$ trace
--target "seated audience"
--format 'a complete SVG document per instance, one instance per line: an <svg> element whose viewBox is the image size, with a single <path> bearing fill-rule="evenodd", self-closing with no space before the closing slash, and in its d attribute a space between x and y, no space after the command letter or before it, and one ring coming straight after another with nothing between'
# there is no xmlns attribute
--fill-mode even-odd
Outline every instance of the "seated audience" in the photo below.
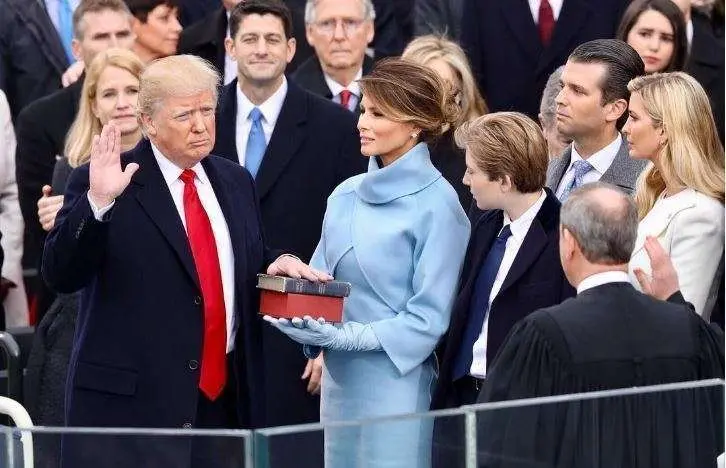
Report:
<svg viewBox="0 0 726 468"><path fill-rule="evenodd" d="M133 16L132 29L136 37L133 50L144 63L148 63L158 58L165 57L176 54L180 35L182 28L178 18L179 12L179 0L125 0Z"/></svg>
<svg viewBox="0 0 726 468"><path fill-rule="evenodd" d="M649 162L648 168L640 175L635 195L639 218L638 236L630 263L630 270L641 267L647 271L647 257L642 247L646 236L654 236L660 241L672 259L679 277L683 296L694 305L696 312L708 321L715 299L710 293L714 279L721 282L724 276L717 269L723 251L724 229L724 151L719 141L706 94L695 79L681 72L637 78L630 83L631 99L629 111L630 116L623 130L627 138L631 157Z"/></svg>
<svg viewBox="0 0 726 468"><path fill-rule="evenodd" d="M627 87L629 81L644 73L644 64L637 52L625 42L611 39L589 41L577 47L570 56L564 66L561 77L562 89L556 98L557 110L557 130L566 137L572 139L572 143L560 157L551 161L548 170L547 185L563 202L572 190L584 184L598 180L614 184L629 192L633 190L638 176L645 166L645 162L631 159L628 154L627 146L619 131L627 119L627 109L630 93Z"/></svg>
<svg viewBox="0 0 726 468"><path fill-rule="evenodd" d="M493 363L478 399L480 403L710 379L724 377L724 335L701 319L676 291L677 286L662 295L671 297L667 303L639 292L629 282L628 265L637 234L638 216L635 202L616 187L594 182L574 191L562 207L560 215L560 256L566 277L577 290L577 297L535 312L517 323ZM478 464L488 467L555 466L559 468L600 467L712 467L717 455L723 451L723 386L709 388L651 393L644 395L586 399L479 412L478 417ZM655 274L650 290L660 288Z"/></svg>
<svg viewBox="0 0 726 468"><path fill-rule="evenodd" d="M464 151L456 146L454 139L454 131L465 122L485 114L487 110L486 104L478 90L466 56L458 44L440 36L427 35L416 38L404 50L402 57L428 67L435 71L451 89L455 95L457 103L462 109L459 119L453 124L447 128L437 143L430 148L432 162L435 166L456 190L460 201L466 211L470 208L472 199L470 191L462 182L462 177L466 168L464 157Z"/></svg>
<svg viewBox="0 0 726 468"><path fill-rule="evenodd" d="M624 14L615 37L626 42L636 50L644 62L645 73L666 72L683 70L688 52L688 43L684 18L681 12L672 0L634 0Z"/></svg>
<svg viewBox="0 0 726 468"><path fill-rule="evenodd" d="M560 66L550 75L545 86L540 104L540 110L538 117L543 134L547 142L548 154L550 159L559 158L570 144L571 140L560 133L557 128L556 110L556 97L562 89L561 80L562 71L565 66Z"/></svg>

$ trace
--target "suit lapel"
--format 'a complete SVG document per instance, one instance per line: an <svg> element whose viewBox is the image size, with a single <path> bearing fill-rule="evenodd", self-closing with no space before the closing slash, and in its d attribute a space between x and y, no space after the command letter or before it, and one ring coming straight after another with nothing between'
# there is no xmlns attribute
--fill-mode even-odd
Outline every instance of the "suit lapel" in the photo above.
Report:
<svg viewBox="0 0 726 468"><path fill-rule="evenodd" d="M190 278L199 289L199 282L189 243L184 228L165 180L155 159L149 141L144 139L133 151L136 153L134 159L139 162L140 168L132 182L140 186L136 193L136 197L141 206L161 232L176 254Z"/></svg>
<svg viewBox="0 0 726 468"><path fill-rule="evenodd" d="M578 34L581 29L586 23L586 18L592 12L589 6L584 0L568 0L564 1L558 18L556 22L550 44L544 51L538 64L537 75L548 69L550 65L554 60L563 55L562 52L569 49L570 40Z"/></svg>
<svg viewBox="0 0 726 468"><path fill-rule="evenodd" d="M527 0L509 0L505 2L499 2L500 10L505 20L509 25L517 41L528 56L536 63L542 52L542 46L537 27L528 4Z"/></svg>
<svg viewBox="0 0 726 468"><path fill-rule="evenodd" d="M236 139L237 99L236 100L237 78L228 85L224 87L221 95L217 114L216 131L216 139L213 153L231 160L239 164L239 157L237 152Z"/></svg>
<svg viewBox="0 0 726 468"><path fill-rule="evenodd" d="M308 106L307 97L304 91L292 82L288 81L288 90L282 108L260 166L255 183L258 192L259 200L263 199L294 155L305 138L305 122L307 118Z"/></svg>

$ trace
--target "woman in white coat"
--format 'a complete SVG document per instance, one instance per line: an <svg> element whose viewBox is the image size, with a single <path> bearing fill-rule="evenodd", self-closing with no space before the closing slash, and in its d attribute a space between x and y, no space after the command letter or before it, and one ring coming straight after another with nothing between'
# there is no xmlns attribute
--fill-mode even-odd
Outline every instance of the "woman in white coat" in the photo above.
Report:
<svg viewBox="0 0 726 468"><path fill-rule="evenodd" d="M15 155L16 141L12 124L9 106L4 93L0 90L0 230L2 234L1 244L4 254L2 269L0 289L0 299L5 311L5 327L14 327L25 326L29 325L28 306L24 287L21 260L23 252L23 233L24 225L18 201L18 192L15 174ZM7 291L6 296L2 297L3 291Z"/></svg>
<svg viewBox="0 0 726 468"><path fill-rule="evenodd" d="M719 141L707 94L697 81L685 73L676 72L639 77L629 83L630 92L629 118L623 130L629 145L631 157L651 161L639 178L635 194L640 220L637 240L630 264L631 281L637 287L636 273L650 275L650 266L644 243L647 236L655 236L669 254L677 271L681 290L685 299L693 304L698 314L708 321L715 299L715 283L723 280L723 272L717 271L724 249L724 150Z"/></svg>

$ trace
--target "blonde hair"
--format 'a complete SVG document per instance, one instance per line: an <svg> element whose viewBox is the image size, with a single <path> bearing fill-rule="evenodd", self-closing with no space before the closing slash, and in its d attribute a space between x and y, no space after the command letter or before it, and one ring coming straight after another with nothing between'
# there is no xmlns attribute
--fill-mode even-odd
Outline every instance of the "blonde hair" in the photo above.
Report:
<svg viewBox="0 0 726 468"><path fill-rule="evenodd" d="M138 113L153 117L161 106L165 98L172 96L183 97L190 96L204 92L211 91L216 105L220 78L219 73L207 60L191 55L175 55L157 59L147 66L140 78L140 88L138 100Z"/></svg>
<svg viewBox="0 0 726 468"><path fill-rule="evenodd" d="M461 83L461 89L457 90L461 99L460 104L462 111L460 118L453 126L457 127L465 121L487 114L488 110L486 103L479 91L466 55L461 47L454 42L442 36L432 35L425 35L412 40L403 51L402 58L410 60L423 65L428 65L432 60L440 59L450 66Z"/></svg>
<svg viewBox="0 0 726 468"><path fill-rule="evenodd" d="M401 58L388 58L379 61L370 73L359 80L363 95L374 102L385 117L396 122L410 123L421 129L420 140L429 143L435 142L451 124L458 121L461 110L454 101L454 95L450 93L442 78L429 68Z"/></svg>
<svg viewBox="0 0 726 468"><path fill-rule="evenodd" d="M131 51L118 48L112 48L98 54L86 69L79 107L76 117L67 135L64 149L64 153L71 167L77 167L88 161L90 157L91 143L94 135L100 134L102 127L100 120L93 114L93 103L96 97L99 79L104 70L109 67L115 67L127 71L136 77L140 77L144 68L143 62Z"/></svg>
<svg viewBox="0 0 726 468"><path fill-rule="evenodd" d="M546 141L539 126L531 119L523 114L515 112L497 112L482 116L461 125L455 132L455 141L460 148L467 149L479 169L486 173L490 180L501 180L508 175L519 193L532 193L540 191L544 187L549 159Z"/></svg>
<svg viewBox="0 0 726 468"><path fill-rule="evenodd" d="M637 93L641 96L646 111L656 128L662 128L667 138L658 156L659 168L652 164L639 176L637 183L635 197L639 218L642 219L653 207L658 197L666 189L666 180L684 187L693 189L724 203L724 149L719 140L708 97L699 83L692 77L682 72L673 72L638 77L630 81L628 88L631 93Z"/></svg>

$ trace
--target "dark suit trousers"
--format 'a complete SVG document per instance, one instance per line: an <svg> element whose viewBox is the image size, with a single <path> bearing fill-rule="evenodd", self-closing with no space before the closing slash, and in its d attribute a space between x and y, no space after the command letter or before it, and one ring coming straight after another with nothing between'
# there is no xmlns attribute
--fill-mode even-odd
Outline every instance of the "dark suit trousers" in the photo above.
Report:
<svg viewBox="0 0 726 468"><path fill-rule="evenodd" d="M228 379L222 394L214 401L209 400L200 390L199 394L195 425L195 429L236 429L240 427L237 415L237 389L235 384L234 361L234 354L230 352L227 356ZM244 441L241 437L203 436L194 436L192 440L191 461L191 468L228 468L244 466Z"/></svg>

